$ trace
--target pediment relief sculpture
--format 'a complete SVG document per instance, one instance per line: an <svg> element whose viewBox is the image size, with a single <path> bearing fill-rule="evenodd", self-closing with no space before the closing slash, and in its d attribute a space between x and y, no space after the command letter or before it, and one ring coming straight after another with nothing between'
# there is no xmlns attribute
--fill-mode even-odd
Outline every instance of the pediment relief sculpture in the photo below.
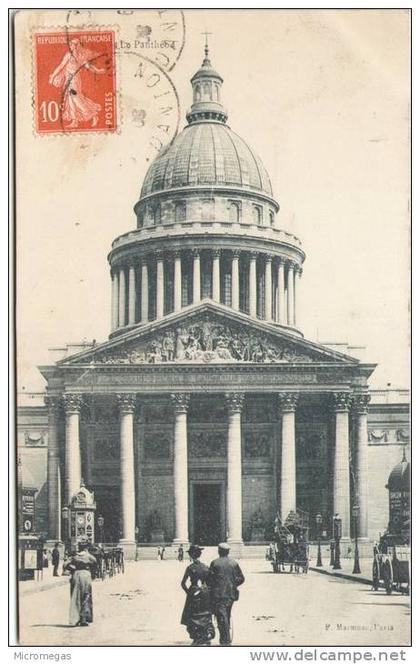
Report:
<svg viewBox="0 0 420 664"><path fill-rule="evenodd" d="M312 362L316 358L295 348L292 344L278 340L268 334L256 332L243 326L216 321L207 318L172 328L128 344L123 349L95 353L94 363L117 364L151 364L191 362L198 363L225 363L248 362L268 364L273 363Z"/></svg>

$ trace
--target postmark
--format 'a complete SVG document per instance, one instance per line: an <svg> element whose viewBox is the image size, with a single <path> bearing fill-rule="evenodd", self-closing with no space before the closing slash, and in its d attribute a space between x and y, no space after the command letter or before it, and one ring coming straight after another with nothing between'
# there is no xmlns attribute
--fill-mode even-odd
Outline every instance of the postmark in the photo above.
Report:
<svg viewBox="0 0 420 664"><path fill-rule="evenodd" d="M180 104L176 89L171 78L164 69L160 67L153 61L137 52L123 52L121 59L120 68L126 84L130 89L131 94L122 94L122 102L125 128L134 137L138 138L143 148L143 156L147 162L154 157L164 145L171 143L178 132L180 121Z"/></svg>
<svg viewBox="0 0 420 664"><path fill-rule="evenodd" d="M35 88L34 96L35 127L38 134L84 132L114 132L117 128L117 91L115 57L115 32L111 30L70 30L66 28L52 32L38 32L33 35Z"/></svg>

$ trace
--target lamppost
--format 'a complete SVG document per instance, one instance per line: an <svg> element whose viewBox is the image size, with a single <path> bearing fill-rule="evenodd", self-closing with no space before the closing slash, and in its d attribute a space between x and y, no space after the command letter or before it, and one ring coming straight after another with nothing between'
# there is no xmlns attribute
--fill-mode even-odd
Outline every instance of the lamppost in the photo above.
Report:
<svg viewBox="0 0 420 664"><path fill-rule="evenodd" d="M359 505L355 504L352 509L352 513L354 521L355 548L354 549L354 561L353 574L360 574L361 572L359 559L358 540L358 519L360 511Z"/></svg>
<svg viewBox="0 0 420 664"><path fill-rule="evenodd" d="M62 514L62 537L64 545L65 551L67 551L69 540L69 507L66 506L62 508L61 516Z"/></svg>
<svg viewBox="0 0 420 664"><path fill-rule="evenodd" d="M335 543L333 539L331 539L330 542L330 566L332 567L334 566L335 556Z"/></svg>
<svg viewBox="0 0 420 664"><path fill-rule="evenodd" d="M100 544L103 544L104 540L104 521L105 521L103 516L99 516L97 520L99 531Z"/></svg>
<svg viewBox="0 0 420 664"><path fill-rule="evenodd" d="M342 520L337 512L333 518L333 536L335 543L335 553L333 569L341 569L340 558L340 541L342 534Z"/></svg>
<svg viewBox="0 0 420 664"><path fill-rule="evenodd" d="M318 567L322 567L323 566L322 562L321 551L321 540L322 518L322 514L318 513L315 518L317 527L318 549L316 566Z"/></svg>

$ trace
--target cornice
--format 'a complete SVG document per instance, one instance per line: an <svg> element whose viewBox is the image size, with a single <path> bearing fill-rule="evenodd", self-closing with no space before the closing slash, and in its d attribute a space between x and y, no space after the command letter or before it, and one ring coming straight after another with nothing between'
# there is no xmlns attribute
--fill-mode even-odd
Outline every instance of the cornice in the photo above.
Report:
<svg viewBox="0 0 420 664"><path fill-rule="evenodd" d="M263 229L260 236L256 234L245 234L247 229L245 224L240 224L240 229L243 233L228 232L222 233L219 229L211 230L195 229L191 223L191 228L184 228L175 233L163 234L157 237L152 234L145 237L141 232L133 231L131 238L112 248L108 255L108 261L113 269L119 263L142 259L145 255L154 253L158 251L191 251L198 249L224 250L229 251L237 250L249 253L255 252L267 255L287 261L291 260L300 265L305 261L306 254L298 245L294 244L291 237L288 243L286 234L278 238L263 236ZM272 229L267 229L268 233Z"/></svg>

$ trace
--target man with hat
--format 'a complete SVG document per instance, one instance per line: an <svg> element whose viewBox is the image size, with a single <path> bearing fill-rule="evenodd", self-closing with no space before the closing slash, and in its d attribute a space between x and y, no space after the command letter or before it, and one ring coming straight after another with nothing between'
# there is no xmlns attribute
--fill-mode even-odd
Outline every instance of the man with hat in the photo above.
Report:
<svg viewBox="0 0 420 664"><path fill-rule="evenodd" d="M245 578L239 565L233 558L229 557L230 548L227 543L219 543L218 550L219 557L211 562L210 568L209 581L213 605L213 611L216 617L219 633L220 641L220 645L227 646L231 646L230 621L233 602L238 600L239 596L238 586L244 583Z"/></svg>

